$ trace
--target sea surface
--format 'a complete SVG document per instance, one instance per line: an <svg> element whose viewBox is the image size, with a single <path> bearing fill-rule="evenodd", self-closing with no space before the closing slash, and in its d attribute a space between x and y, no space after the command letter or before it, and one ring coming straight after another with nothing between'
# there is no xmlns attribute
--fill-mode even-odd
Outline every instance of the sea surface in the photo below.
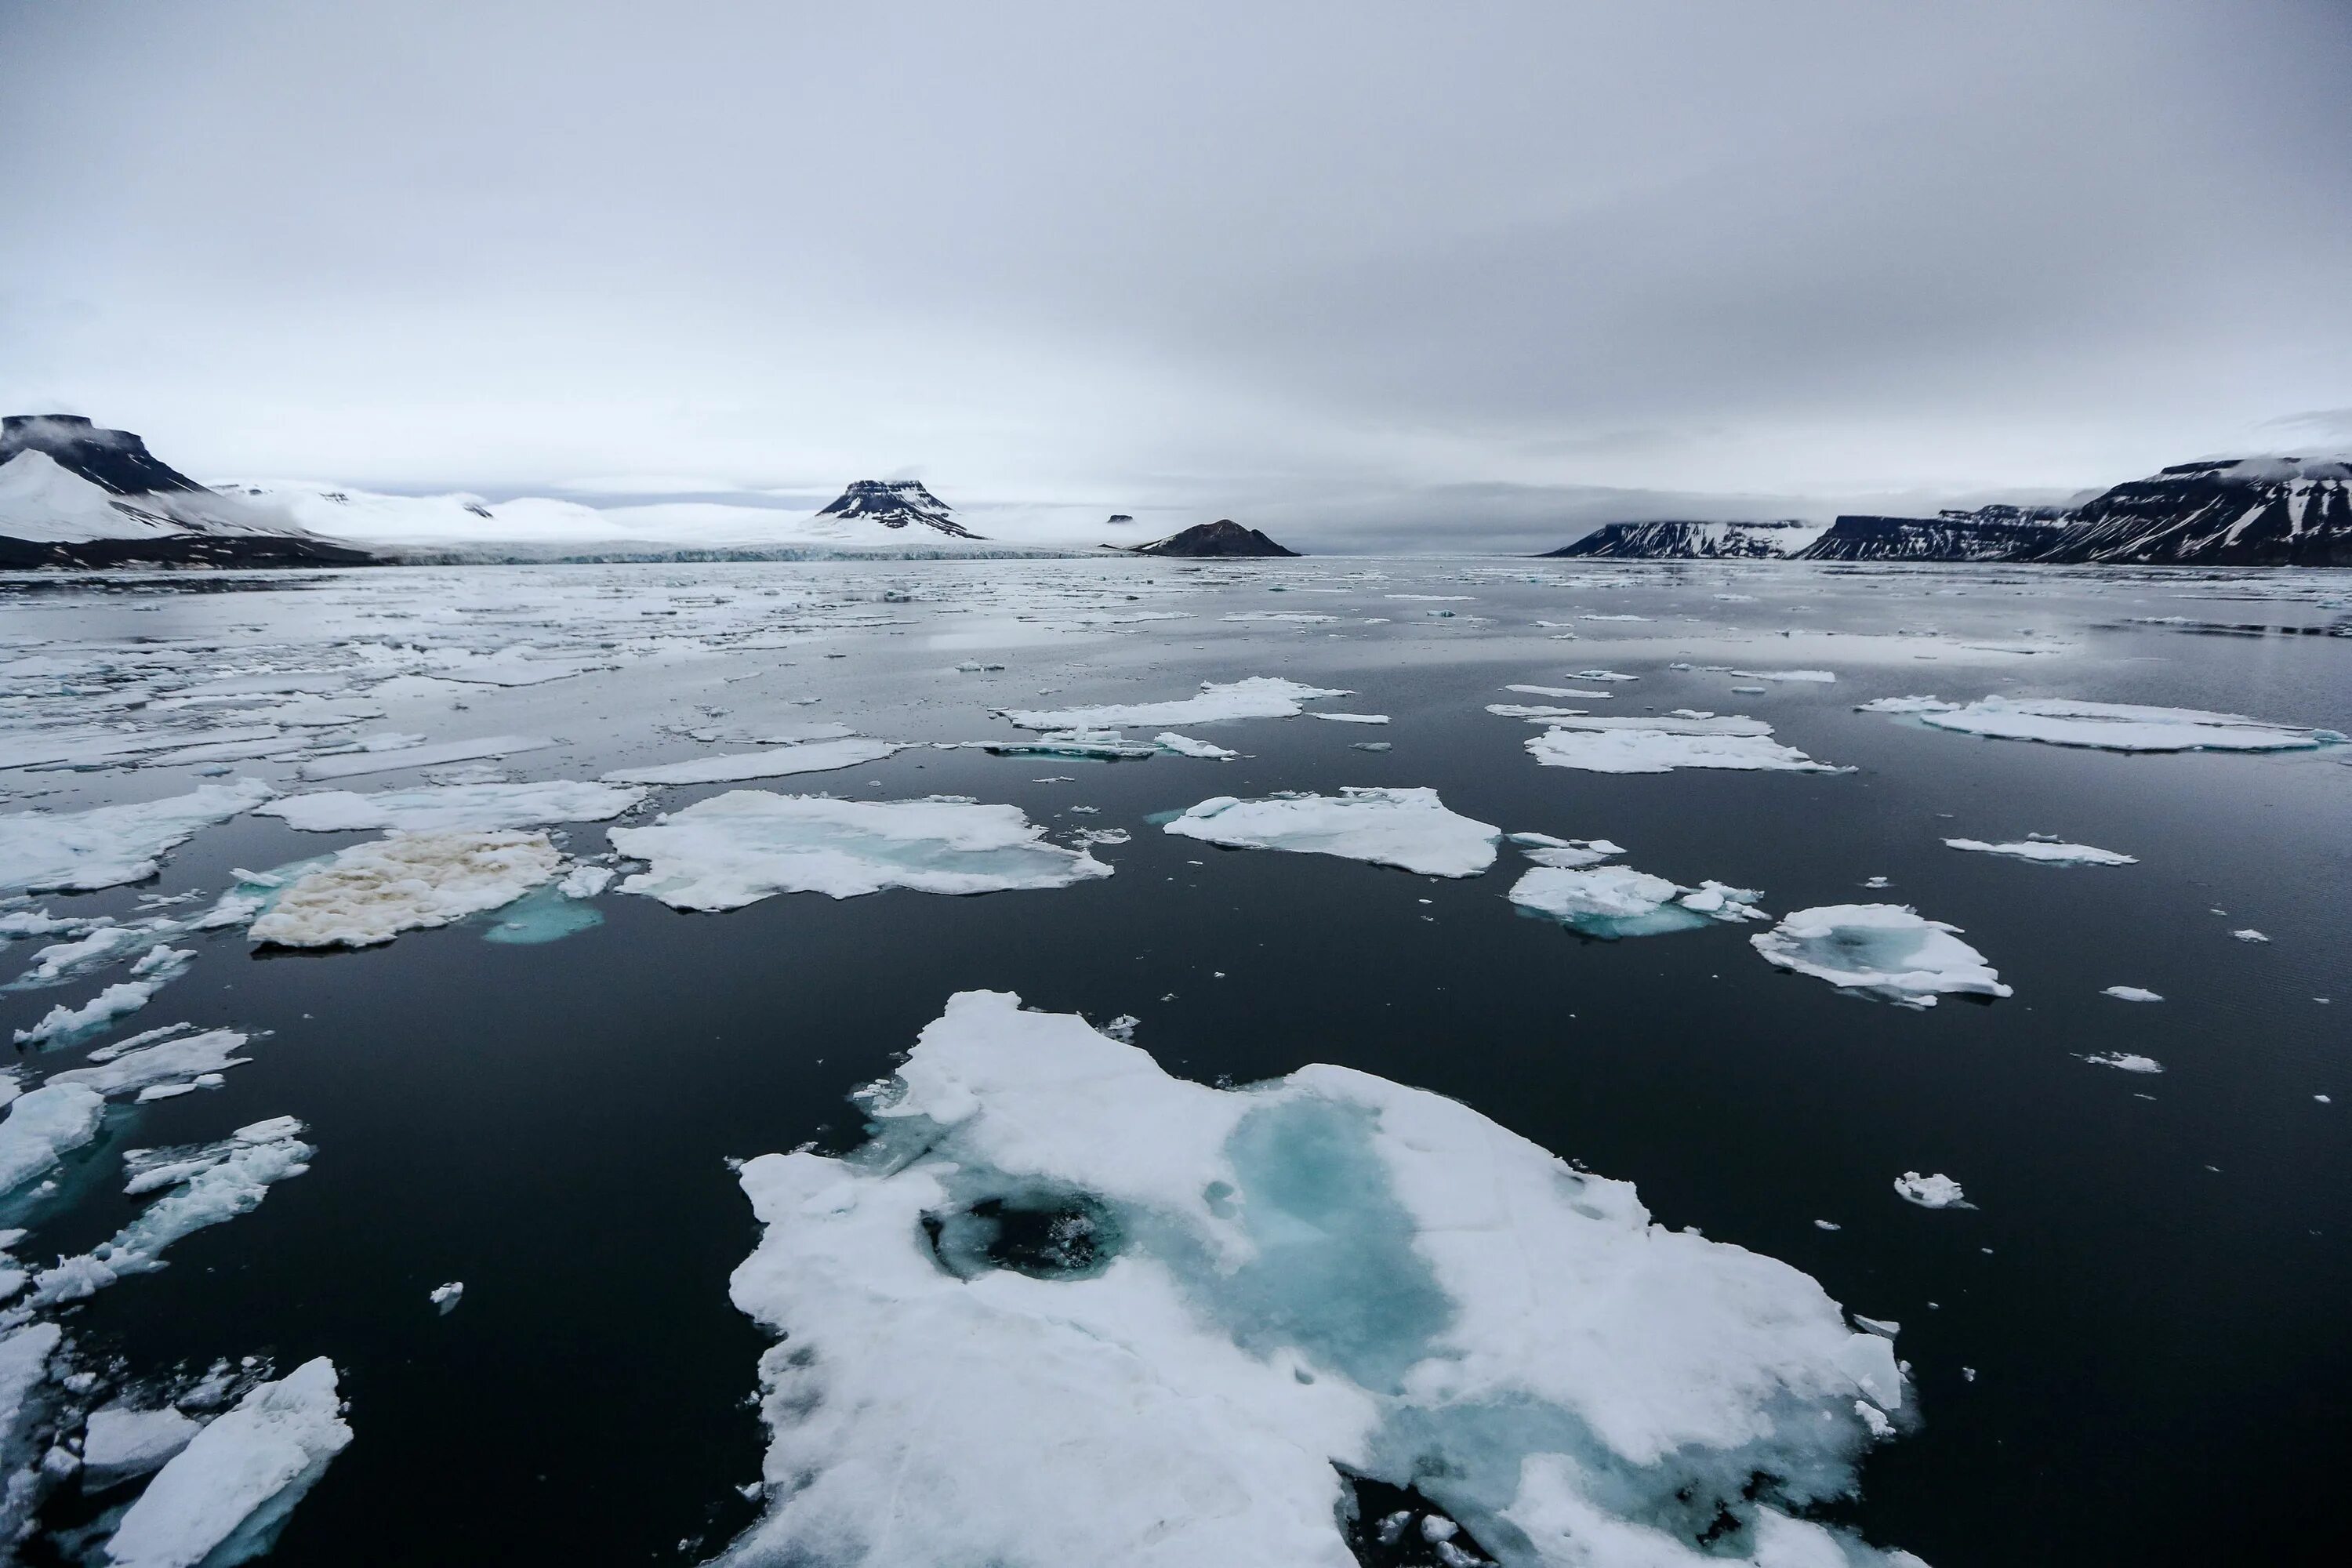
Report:
<svg viewBox="0 0 2352 1568"><path fill-rule="evenodd" d="M55 1313L100 1396L166 1397L223 1356L283 1370L331 1356L356 1437L294 1511L268 1562L293 1567L488 1563L700 1563L756 1517L762 1447L754 1369L768 1337L733 1309L728 1278L758 1235L730 1162L801 1146L845 1151L861 1141L856 1087L886 1076L953 992L1016 991L1033 1008L1139 1019L1134 1040L1180 1074L1241 1084L1329 1061L1455 1098L1554 1152L1631 1183L1666 1226L1692 1227L1802 1268L1852 1311L1899 1322L1920 1420L1866 1461L1859 1500L1839 1510L1868 1539L1941 1566L2027 1563L2298 1563L2341 1551L2336 1488L2352 1449L2352 746L2260 755L2141 755L1944 733L1857 704L1905 694L1965 700L1997 693L2217 710L2352 732L2352 574L1822 568L1780 563L1607 565L1455 559L467 568L256 574L0 578L0 743L77 727L247 722L236 707L170 708L195 681L283 671L351 672L350 698L433 656L457 680L413 679L371 699L385 710L317 741L394 731L438 742L508 732L561 743L476 764L520 779L593 779L605 770L750 749L682 731L769 731L822 721L897 742L978 742L1018 733L991 710L1182 697L1202 682L1278 675L1356 694L1312 706L1389 716L1384 727L1303 717L1169 727L1239 751L1111 763L925 746L835 773L657 791L651 812L735 788L1017 805L1055 838L1122 827L1111 877L1059 890L777 897L724 914L686 913L614 891L593 900L600 924L539 944L486 941L497 916L360 951L257 951L240 931L194 938L194 966L111 1031L49 1050L20 1047L26 1088L110 1039L173 1022L251 1031L257 1038L218 1089L116 1104L57 1192L9 1222L37 1265L114 1232L142 1203L121 1193L122 1152L291 1114L319 1151L307 1174L277 1184L255 1211L186 1238L167 1266ZM1906 1010L1767 965L1730 924L1613 942L1580 937L1504 897L1526 862L1509 844L1486 875L1443 880L1320 855L1223 850L1160 832L1157 820L1212 796L1409 784L1505 831L1608 838L1654 874L1759 889L1773 912L1843 902L1899 902L1949 922L2015 994ZM1630 715L1688 709L1765 719L1780 740L1852 772L1604 774L1539 766L1490 703L1550 701ZM20 906L130 917L375 835L302 833L248 815L196 834L152 881ZM412 786L415 770L304 786L297 760L0 769L0 811L74 811L258 776L282 788ZM79 1560L135 1490L44 1502L32 1563ZM1945 848L1944 837L2021 838L2029 832L2137 858L2126 868L2053 868ZM0 994L0 1027L22 1029L121 974ZM1948 1173L1973 1208L1928 1211L1893 1188L1904 1172ZM465 681L499 654L581 668L519 687ZM1510 683L1591 687L1575 672L1622 672L1604 701L1523 696ZM1834 682L1759 680L1695 667L1833 672ZM2161 1062L2159 1076L2086 1060L2129 1051ZM572 851L604 849L604 824L564 830ZM39 942L0 945L1 982ZM2162 1004L2124 1003L2111 985L2159 992Z"/></svg>

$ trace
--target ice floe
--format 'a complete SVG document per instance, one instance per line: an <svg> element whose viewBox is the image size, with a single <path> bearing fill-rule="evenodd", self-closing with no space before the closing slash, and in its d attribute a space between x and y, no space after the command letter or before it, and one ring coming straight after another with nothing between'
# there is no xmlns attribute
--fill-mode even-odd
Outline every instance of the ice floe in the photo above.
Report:
<svg viewBox="0 0 2352 1568"><path fill-rule="evenodd" d="M1154 737L1154 744L1171 754L1206 760L1232 760L1239 755L1239 752L1171 732L1161 732Z"/></svg>
<svg viewBox="0 0 2352 1568"><path fill-rule="evenodd" d="M901 744L862 737L850 737L779 746L753 752L716 755L671 763L615 769L602 775L606 782L656 785L678 785L739 782L830 771L881 761L903 748Z"/></svg>
<svg viewBox="0 0 2352 1568"><path fill-rule="evenodd" d="M1762 894L1710 880L1694 889L1628 867L1607 866L1579 869L1538 864L1526 872L1508 892L1509 901L1520 909L1558 921L1584 934L1609 940L1696 928L1713 921L1731 923L1769 918L1753 905Z"/></svg>
<svg viewBox="0 0 2352 1568"><path fill-rule="evenodd" d="M1932 1007L1940 993L2006 997L2013 994L1974 948L1958 939L1959 928L1922 918L1909 907L1883 904L1845 904L1793 910L1770 931L1754 934L1749 941L1768 963L1914 1008Z"/></svg>
<svg viewBox="0 0 2352 1568"><path fill-rule="evenodd" d="M1307 716L1316 720L1353 724L1385 725L1391 721L1389 715L1321 710L1308 710Z"/></svg>
<svg viewBox="0 0 2352 1568"><path fill-rule="evenodd" d="M169 1405L149 1411L114 1405L92 1412L87 1418L82 1440L83 1482L85 1489L97 1490L155 1470L185 1447L200 1429L200 1423Z"/></svg>
<svg viewBox="0 0 2352 1568"><path fill-rule="evenodd" d="M2161 752L2190 751L2259 752L2308 749L2346 742L2347 736L2337 731L2283 725L2240 715L2186 709L2048 699L2011 699L1994 695L1955 708L1927 699L1885 700L1864 706L1865 710L1910 713L1930 727L1987 737L2127 752Z"/></svg>
<svg viewBox="0 0 2352 1568"><path fill-rule="evenodd" d="M316 1149L303 1140L304 1125L293 1117L278 1117L238 1128L228 1139L208 1145L128 1152L126 1194L135 1196L161 1190L164 1194L93 1251L65 1259L37 1276L30 1300L37 1306L84 1299L122 1279L164 1268L163 1251L187 1236L253 1211L263 1202L271 1184L306 1173Z"/></svg>
<svg viewBox="0 0 2352 1568"><path fill-rule="evenodd" d="M1021 728L1042 731L1062 731L1137 725L1172 725L1259 718L1292 717L1301 712L1305 701L1351 694L1344 689L1317 688L1280 678L1253 677L1224 684L1202 682L1198 696L1153 703L1107 705L1051 710L1002 710L1001 716Z"/></svg>
<svg viewBox="0 0 2352 1568"><path fill-rule="evenodd" d="M442 1315L446 1315L460 1304L466 1287L462 1281L451 1281L435 1288L428 1292L428 1300Z"/></svg>
<svg viewBox="0 0 2352 1568"><path fill-rule="evenodd" d="M353 1437L339 1395L336 1368L321 1356L304 1363L277 1381L257 1384L236 1405L204 1427L156 1474L125 1514L104 1549L110 1568L184 1568L244 1562L267 1552L299 1501Z"/></svg>
<svg viewBox="0 0 2352 1568"><path fill-rule="evenodd" d="M1606 839L1583 840L1561 838L1539 833L1523 832L1507 835L1510 842L1520 848L1528 859L1539 866L1574 868L1593 865L1626 853L1622 847Z"/></svg>
<svg viewBox="0 0 2352 1568"><path fill-rule="evenodd" d="M1652 773L1684 769L1837 773L1852 771L1813 760L1801 751L1771 740L1771 727L1751 719L1713 720L1612 720L1548 718L1545 732L1528 738L1524 747L1540 764L1608 773Z"/></svg>
<svg viewBox="0 0 2352 1568"><path fill-rule="evenodd" d="M736 790L696 803L649 826L609 830L621 853L649 862L649 868L621 882L620 891L650 896L680 910L732 910L782 892L814 891L843 899L898 887L948 895L1065 887L1113 873L1111 868L1086 854L1050 844L1017 806L950 798L866 802Z"/></svg>
<svg viewBox="0 0 2352 1568"><path fill-rule="evenodd" d="M55 1168L64 1153L82 1146L95 1137L104 1109L103 1097L96 1090L83 1084L54 1084L26 1091L9 1103L5 1120L0 1120L0 1194L11 1194Z"/></svg>
<svg viewBox="0 0 2352 1568"><path fill-rule="evenodd" d="M496 735L478 739L363 751L350 754L323 758L303 763L299 772L306 780L321 781L420 767L498 758L553 746L558 742L550 738L520 735Z"/></svg>
<svg viewBox="0 0 2352 1568"><path fill-rule="evenodd" d="M372 792L324 791L281 797L257 809L257 814L281 817L290 827L314 832L394 829L410 831L483 830L532 826L550 823L610 820L641 803L645 790L574 780L428 786Z"/></svg>
<svg viewBox="0 0 2352 1568"><path fill-rule="evenodd" d="M174 969L149 979L127 981L110 985L79 1007L57 1006L29 1028L13 1031L16 1044L47 1045L68 1041L94 1032L146 1006L162 985L183 971Z"/></svg>
<svg viewBox="0 0 2352 1568"><path fill-rule="evenodd" d="M1852 1329L1814 1279L1768 1257L1654 1225L1631 1185L1580 1172L1458 1103L1343 1068L1316 1066L1250 1089L1223 1090L1168 1077L1144 1051L1002 993L964 993L929 1028L894 1081L868 1092L874 1142L843 1160L804 1152L749 1160L739 1173L764 1235L730 1282L736 1305L781 1338L760 1361L768 1510L722 1561L835 1565L966 1563L1148 1568L1256 1563L1354 1568L1343 1531L1358 1479L1417 1489L1436 1507L1423 1539L1516 1568L1573 1563L1916 1564L1802 1514L1854 1489L1853 1467L1906 1393L1889 1342Z"/></svg>
<svg viewBox="0 0 2352 1568"><path fill-rule="evenodd" d="M2164 1070L2158 1059L2143 1055L2119 1051L2089 1054L2084 1059L2089 1063L2137 1074L2150 1075L2160 1074Z"/></svg>
<svg viewBox="0 0 2352 1568"><path fill-rule="evenodd" d="M1969 838L1947 838L1942 842L1952 849L1990 854L2056 866L2118 866L2137 864L2135 857L2094 847L2032 837L2025 840L1996 843Z"/></svg>
<svg viewBox="0 0 2352 1568"><path fill-rule="evenodd" d="M2271 940L2266 934L2258 930L2250 928L2231 931L2229 934L2234 939L2243 942L2255 943L2268 943Z"/></svg>
<svg viewBox="0 0 2352 1568"><path fill-rule="evenodd" d="M1162 749L1154 743L1130 741L1117 730L1076 730L1045 733L1034 737L961 743L978 746L992 754L1010 756L1051 756L1110 761L1147 759L1161 753Z"/></svg>
<svg viewBox="0 0 2352 1568"><path fill-rule="evenodd" d="M276 792L263 781L244 778L232 784L203 785L189 793L159 800L100 807L70 815L36 811L0 815L0 894L57 890L93 890L142 880L157 873L161 857L205 828L228 820L268 800Z"/></svg>
<svg viewBox="0 0 2352 1568"><path fill-rule="evenodd" d="M1927 1208L1972 1208L1976 1205L1966 1201L1961 1184L1947 1175L1907 1172L1894 1181L1895 1191L1907 1202Z"/></svg>
<svg viewBox="0 0 2352 1568"><path fill-rule="evenodd" d="M2165 1000L2162 996L2151 990L2137 986L2118 984L2104 988L2101 994L2116 999L2137 1003L2156 1003Z"/></svg>
<svg viewBox="0 0 2352 1568"><path fill-rule="evenodd" d="M247 930L255 941L292 947L364 946L388 942L403 931L439 926L509 903L561 874L564 858L544 834L512 830L400 833L350 847L278 891L271 904Z"/></svg>
<svg viewBox="0 0 2352 1568"><path fill-rule="evenodd" d="M248 1035L233 1029L215 1029L184 1035L176 1032L188 1026L182 1025L142 1034L89 1053L91 1065L53 1073L47 1081L49 1085L81 1085L107 1097L213 1078L251 1059L236 1054L248 1043Z"/></svg>
<svg viewBox="0 0 2352 1568"><path fill-rule="evenodd" d="M1224 795L1203 801L1162 826L1165 832L1231 847L1276 849L1331 855L1433 876L1467 877L1481 874L1493 864L1501 833L1495 826L1459 816L1444 806L1434 788L1345 787L1337 796L1301 793L1253 801Z"/></svg>

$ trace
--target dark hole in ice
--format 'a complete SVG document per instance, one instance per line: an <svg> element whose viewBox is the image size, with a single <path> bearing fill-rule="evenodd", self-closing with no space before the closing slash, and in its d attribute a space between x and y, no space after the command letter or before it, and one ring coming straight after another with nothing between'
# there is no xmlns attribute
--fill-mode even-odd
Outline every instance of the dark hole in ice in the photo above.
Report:
<svg viewBox="0 0 2352 1568"><path fill-rule="evenodd" d="M1361 1568L1469 1568L1475 1564L1491 1564L1495 1559L1456 1521L1412 1487L1396 1485L1339 1468L1339 1474L1348 1489L1342 1498L1339 1522L1346 1543Z"/></svg>
<svg viewBox="0 0 2352 1568"><path fill-rule="evenodd" d="M1117 1253L1121 1237L1117 1223L1100 1201L1087 1194L1065 1192L1026 1194L978 1200L962 1208L924 1215L920 1222L936 1259L950 1272L966 1279L993 1268L1005 1268L1039 1279L1078 1279L1098 1274Z"/></svg>

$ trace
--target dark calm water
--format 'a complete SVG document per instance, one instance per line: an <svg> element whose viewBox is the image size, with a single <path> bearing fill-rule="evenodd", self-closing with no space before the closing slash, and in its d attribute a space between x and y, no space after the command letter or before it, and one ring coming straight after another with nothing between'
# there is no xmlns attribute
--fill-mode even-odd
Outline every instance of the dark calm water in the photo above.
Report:
<svg viewBox="0 0 2352 1568"><path fill-rule="evenodd" d="M602 926L544 947L485 943L478 922L351 954L255 958L232 932L124 1030L181 1020L271 1031L222 1089L114 1113L78 1201L19 1250L33 1258L87 1248L134 1212L107 1161L123 1146L200 1142L263 1116L301 1116L320 1154L255 1213L179 1243L163 1272L109 1289L66 1319L81 1356L137 1378L243 1354L336 1360L357 1438L297 1511L271 1563L296 1565L696 1561L749 1523L763 1438L748 1400L763 1337L729 1306L726 1279L756 1238L727 1161L802 1143L857 1142L847 1090L884 1073L956 989L1012 989L1035 1007L1141 1017L1137 1041L1181 1074L1239 1082L1335 1061L1458 1098L1537 1142L1636 1184L1658 1218L1788 1260L1854 1310L1899 1321L1925 1423L1868 1460L1856 1524L1936 1563L2307 1562L2338 1551L2352 1267L2352 770L2328 755L2135 757L1947 735L1850 710L1875 695L2008 690L2217 708L2352 731L2352 642L2312 636L2205 637L2109 624L2134 614L2312 620L2309 606L2200 605L2030 577L1997 613L1927 595L1967 577L1828 578L1720 571L1622 589L1402 580L1383 586L1470 594L1492 627L1414 626L1424 606L1226 590L1116 643L986 652L1007 674L961 687L920 635L827 667L807 651L759 656L843 694L805 712L857 722L876 668L904 676L871 692L874 733L944 739L991 734L985 706L1174 697L1198 679L1276 673L1356 688L1387 730L1291 720L1192 730L1251 756L1108 764L922 750L842 774L767 784L887 797L946 791L1017 804L1055 828L1127 826L1111 879L1041 894L780 898L717 917L607 896ZM1321 857L1213 850L1145 822L1205 796L1354 784L1435 785L1452 809L1506 828L1615 839L1642 870L1763 889L1768 910L1890 899L1964 928L2017 995L1908 1013L1767 967L1737 927L1603 943L1512 912L1513 850L1482 879L1443 882ZM1568 685L1588 665L1643 674L1609 706L1753 712L1852 776L1702 773L1614 777L1535 766L1522 725L1481 712L1508 680ZM1840 682L1728 697L1728 677L1664 669L1686 652L1671 610L1777 627L1792 605L1815 626L2033 626L2077 638L2078 651L2024 669L1745 654L1760 668L1824 664ZM364 837L303 835L250 817L195 838L145 892L225 887L229 867L275 865ZM2042 831L2139 856L2125 869L2055 869L1944 849L1941 837L2011 837ZM1396 621L1348 637L1216 622L1221 612L1334 606ZM498 701L539 704L588 735L603 704L653 699L593 677ZM1935 1214L1899 1202L1889 1184L1904 1170L1948 1172L1979 1207ZM1659 616L1555 643L1527 623L1578 608ZM85 988L0 996L0 1026L18 1027ZM2160 1058L2159 1078L2087 1066L2106 1049ZM132 889L47 902L50 909L127 910ZM590 776L585 764L518 758L518 776ZM2135 1007L2098 994L2116 983L2151 986L2168 1000ZM464 1279L463 1306L436 1316L425 1292ZM1766 603L1709 604L1727 584Z"/></svg>

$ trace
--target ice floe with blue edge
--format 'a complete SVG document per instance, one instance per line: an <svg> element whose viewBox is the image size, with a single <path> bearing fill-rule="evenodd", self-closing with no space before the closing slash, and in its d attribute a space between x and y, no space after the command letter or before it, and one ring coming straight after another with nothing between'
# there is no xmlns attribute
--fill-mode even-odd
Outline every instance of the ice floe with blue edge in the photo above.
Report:
<svg viewBox="0 0 2352 1568"><path fill-rule="evenodd" d="M733 790L693 804L646 826L609 830L614 848L649 865L620 884L619 891L652 897L682 910L723 911L784 892L814 892L843 899L898 888L948 895L1062 888L1112 874L1112 868L1085 853L1045 842L1044 831L1013 805L982 805L961 797L874 802Z"/></svg>
<svg viewBox="0 0 2352 1568"><path fill-rule="evenodd" d="M105 1563L119 1568L226 1568L268 1552L297 1504L352 1438L331 1361L320 1356L275 1381L256 1384L236 1405L206 1425L158 1472L130 1507L104 1547Z"/></svg>
<svg viewBox="0 0 2352 1568"><path fill-rule="evenodd" d="M1338 795L1285 794L1254 801L1222 795L1199 803L1161 826L1164 832L1225 847L1323 854L1430 875L1459 878L1480 875L1493 864L1501 835L1498 828L1451 812L1433 788L1344 787Z"/></svg>
<svg viewBox="0 0 2352 1568"><path fill-rule="evenodd" d="M399 833L349 847L277 889L246 930L255 942L294 947L366 946L389 942L404 931L440 926L511 903L563 873L564 858L544 833L512 830Z"/></svg>
<svg viewBox="0 0 2352 1568"><path fill-rule="evenodd" d="M2013 699L1994 695L1961 706L1931 698L1883 699L1862 706L1860 710L1911 715L1927 726L1982 737L2137 752L2174 752L2189 751L2263 752L2312 749L2345 743L2348 737L2335 730L2284 725L2242 715L2178 708L2049 699Z"/></svg>
<svg viewBox="0 0 2352 1568"><path fill-rule="evenodd" d="M1260 718L1285 718L1301 713L1305 701L1351 694L1344 689L1318 688L1280 678L1253 677L1227 683L1202 682L1197 696L1150 703L1105 705L1049 710L1001 710L1001 716L1021 728L1040 731L1066 731L1135 725L1173 725Z"/></svg>
<svg viewBox="0 0 2352 1568"><path fill-rule="evenodd" d="M1573 868L1538 865L1528 870L1507 893L1510 902L1526 912L1557 921L1586 935L1607 940L1696 929L1712 922L1734 923L1769 918L1754 906L1762 893L1710 880L1695 889L1622 865Z"/></svg>
<svg viewBox="0 0 2352 1568"><path fill-rule="evenodd" d="M872 1140L846 1157L767 1153L740 1168L763 1237L730 1286L736 1306L780 1338L760 1361L766 1512L722 1558L729 1564L1023 1563L1025 1568L1190 1568L1216 1562L1356 1568L1346 1533L1360 1484L1413 1487L1434 1506L1423 1538L1510 1568L1616 1563L1916 1564L1808 1515L1856 1489L1856 1464L1904 1414L1905 1379L1886 1338L1855 1331L1812 1278L1765 1256L1654 1225L1630 1184L1583 1173L1459 1103L1350 1069L1316 1065L1269 1083L1226 1090L1170 1078L1147 1053L1067 1016L1024 1012L1008 993L957 994L892 1079L864 1091Z"/></svg>
<svg viewBox="0 0 2352 1568"><path fill-rule="evenodd" d="M2007 997L2013 994L1977 950L1958 939L1960 928L1925 919L1906 905L1849 904L1803 909L1788 913L1772 930L1752 935L1750 942L1768 963L1912 1008L1930 1008L1945 994Z"/></svg>

